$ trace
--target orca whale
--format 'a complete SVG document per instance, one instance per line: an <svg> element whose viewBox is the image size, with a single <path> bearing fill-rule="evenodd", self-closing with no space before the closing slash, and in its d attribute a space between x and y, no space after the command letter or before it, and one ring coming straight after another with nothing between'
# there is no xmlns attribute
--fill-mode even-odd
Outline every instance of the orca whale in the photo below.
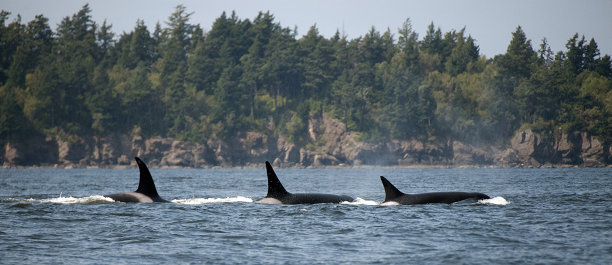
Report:
<svg viewBox="0 0 612 265"><path fill-rule="evenodd" d="M135 159L138 165L140 173L140 178L138 187L135 192L119 193L114 194L102 195L105 197L109 197L115 201L128 203L135 202L151 203L152 202L167 202L158 195L153 179L145 163L139 158L135 156Z"/></svg>
<svg viewBox="0 0 612 265"><path fill-rule="evenodd" d="M415 194L405 194L400 191L385 178L386 177L380 176L385 192L385 199L382 203L396 203L406 205L420 204L437 203L445 203L449 204L469 199L479 200L484 199L491 199L488 195L481 193L453 192L438 192Z"/></svg>
<svg viewBox="0 0 612 265"><path fill-rule="evenodd" d="M345 201L354 201L352 197L344 195L323 194L311 193L291 193L287 192L279 180L270 163L267 161L265 162L268 180L268 193L265 197L257 201L258 203L277 204L305 204L328 203L339 203Z"/></svg>

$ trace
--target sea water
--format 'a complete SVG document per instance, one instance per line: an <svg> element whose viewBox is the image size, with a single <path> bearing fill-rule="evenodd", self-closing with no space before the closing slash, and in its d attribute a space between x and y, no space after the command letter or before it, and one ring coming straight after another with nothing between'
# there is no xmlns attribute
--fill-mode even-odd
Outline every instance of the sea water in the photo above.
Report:
<svg viewBox="0 0 612 265"><path fill-rule="evenodd" d="M208 264L463 264L609 264L612 259L612 169L402 169L380 168L354 169L275 169L288 192L302 193L313 192L353 196L355 201L338 204L294 205L273 205L254 203L267 193L266 171L262 169L151 169L159 195L171 203L136 204L119 203L101 195L135 190L138 184L138 169L0 169L0 264L104 264L113 263L162 264L185 263ZM380 181L382 174L404 193L446 191L483 192L493 199L466 203L415 205L382 205L384 190Z"/></svg>

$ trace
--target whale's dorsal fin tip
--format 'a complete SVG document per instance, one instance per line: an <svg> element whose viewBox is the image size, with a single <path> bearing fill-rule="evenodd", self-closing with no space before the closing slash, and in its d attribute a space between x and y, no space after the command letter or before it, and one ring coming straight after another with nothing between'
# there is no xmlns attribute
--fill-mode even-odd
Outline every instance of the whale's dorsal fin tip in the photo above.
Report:
<svg viewBox="0 0 612 265"><path fill-rule="evenodd" d="M406 195L400 191L383 176L380 176L385 192L385 202L393 200L401 196Z"/></svg>
<svg viewBox="0 0 612 265"><path fill-rule="evenodd" d="M284 196L288 194L289 194L285 189L278 178L274 170L271 165L268 161L265 162L268 180L268 193L266 197L276 198Z"/></svg>
<svg viewBox="0 0 612 265"><path fill-rule="evenodd" d="M138 187L136 191L152 198L159 197L153 179L149 170L147 166L139 157L134 157L138 165L140 173L140 178Z"/></svg>

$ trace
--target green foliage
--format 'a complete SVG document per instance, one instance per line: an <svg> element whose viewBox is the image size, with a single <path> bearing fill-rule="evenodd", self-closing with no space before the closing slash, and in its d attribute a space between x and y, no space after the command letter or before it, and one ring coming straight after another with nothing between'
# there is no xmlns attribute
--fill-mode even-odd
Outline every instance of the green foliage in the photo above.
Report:
<svg viewBox="0 0 612 265"><path fill-rule="evenodd" d="M252 21L223 13L207 31L189 21L192 15L183 5L177 6L164 25L158 24L151 32L141 20L137 20L134 29L116 37L108 24L98 25L92 21L90 7L86 5L74 15L64 18L54 31L48 26L48 19L41 15L24 25L18 16L12 21L8 12L0 12L0 136L5 140L37 133L53 133L67 137L80 134L104 135L115 132L131 132L145 136L167 136L200 142L212 137L232 137L247 130L285 134L290 141L306 146L315 146L308 134L309 119L327 112L345 124L347 130L360 133L362 140L375 141L394 139L457 139L465 141L503 144L519 127L531 127L555 137L559 129L585 131L599 136L607 142L612 140L612 70L610 55L601 55L595 40L588 41L576 34L567 41L565 50L554 55L545 38L536 52L521 27L517 27L505 53L488 59L480 55L477 43L464 29L443 32L431 23L421 41L407 18L394 35L389 29L382 33L373 28L358 38L348 39L337 32L331 39L321 36L315 24L299 39L296 30L282 27L269 12L260 12Z"/></svg>
<svg viewBox="0 0 612 265"><path fill-rule="evenodd" d="M296 113L292 112L291 118L290 119L286 124L286 132L290 141L298 143L301 142L304 136L306 129L306 125L303 118L301 117Z"/></svg>

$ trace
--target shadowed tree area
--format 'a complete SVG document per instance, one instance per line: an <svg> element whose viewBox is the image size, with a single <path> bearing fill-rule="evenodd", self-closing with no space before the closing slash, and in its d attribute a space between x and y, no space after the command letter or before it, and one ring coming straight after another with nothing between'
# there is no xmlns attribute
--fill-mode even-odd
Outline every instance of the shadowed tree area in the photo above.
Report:
<svg viewBox="0 0 612 265"><path fill-rule="evenodd" d="M104 135L115 132L137 132L145 136L160 136L200 142L210 138L226 138L248 130L285 135L292 143L307 143L307 121L308 117L326 112L344 123L350 131L359 132L363 140L376 142L394 139L417 139L427 141L446 139L502 145L520 128L525 126L553 134L560 130L589 132L609 143L612 138L612 72L610 55L601 55L594 39L588 40L576 33L565 43L566 50L554 53L544 38L536 51L520 25L515 31L505 53L489 58L480 55L477 43L464 29L445 32L431 24L421 39L407 19L396 31L372 29L355 39L348 39L339 33L330 38L321 37L315 24L299 39L295 29L283 27L269 12L261 13L252 20L238 18L235 13L219 15L208 32L190 22L191 13L179 4L164 23L150 30L138 19L132 31L115 35L110 24L97 25L92 19L87 4L75 14L64 18L54 31L42 14L26 24L6 11L0 12L0 138L15 142L31 135Z"/></svg>

